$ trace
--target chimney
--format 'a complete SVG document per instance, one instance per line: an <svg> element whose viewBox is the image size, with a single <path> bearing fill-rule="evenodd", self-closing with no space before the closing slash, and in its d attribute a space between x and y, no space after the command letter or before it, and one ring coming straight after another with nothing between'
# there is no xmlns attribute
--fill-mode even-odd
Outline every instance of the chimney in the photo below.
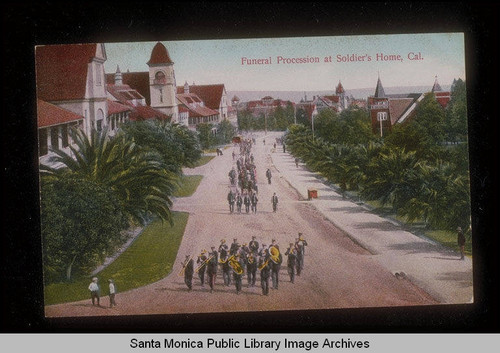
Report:
<svg viewBox="0 0 500 353"><path fill-rule="evenodd" d="M188 85L187 80L184 85L184 94L189 94L189 83Z"/></svg>

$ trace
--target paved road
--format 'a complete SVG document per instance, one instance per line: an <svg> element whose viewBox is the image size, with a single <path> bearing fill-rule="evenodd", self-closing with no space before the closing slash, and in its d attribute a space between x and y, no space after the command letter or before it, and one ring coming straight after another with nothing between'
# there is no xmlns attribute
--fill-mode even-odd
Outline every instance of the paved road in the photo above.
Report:
<svg viewBox="0 0 500 353"><path fill-rule="evenodd" d="M187 171L191 174L204 174L204 178L193 196L175 200L174 210L190 212L190 216L173 271L169 276L153 284L118 294L116 299L118 306L112 309L93 307L89 300L46 307L46 315L50 317L65 316L128 315L178 313L258 311L277 310L399 306L435 304L439 301L407 279L397 277L374 255L355 241L345 232L336 227L313 203L304 200L287 178L287 173L278 162L274 162L269 139L266 146L259 138L253 150L256 162L259 191L258 214L230 214L226 200L229 184L227 174L233 165L232 148L226 149L223 156L218 156L206 165ZM249 241L252 235L256 235L260 243L270 244L271 239L275 238L283 250L296 236L301 231L308 242L304 271L293 284L289 281L285 264L281 269L279 290L271 290L270 296L262 296L260 287L247 288L245 277L243 293L238 296L234 287L224 287L219 272L214 293L210 293L208 286L202 288L195 276L193 292L188 292L182 278L177 275L180 264L186 254L195 255L213 245L217 247L223 238L230 242L237 237L240 243ZM278 212L272 213L271 198L273 191L280 197ZM272 185L268 184L265 175L267 167L273 171ZM101 302L108 305L108 299L104 297Z"/></svg>

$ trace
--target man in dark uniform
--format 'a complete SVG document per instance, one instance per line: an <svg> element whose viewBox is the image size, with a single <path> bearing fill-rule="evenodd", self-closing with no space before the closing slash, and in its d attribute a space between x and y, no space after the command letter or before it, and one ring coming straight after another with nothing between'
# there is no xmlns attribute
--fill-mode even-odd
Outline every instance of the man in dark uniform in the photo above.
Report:
<svg viewBox="0 0 500 353"><path fill-rule="evenodd" d="M272 174L270 169L267 169L266 174L266 176L268 180L268 184L272 184L271 183Z"/></svg>
<svg viewBox="0 0 500 353"><path fill-rule="evenodd" d="M255 285L256 280L257 262L257 258L255 253L251 252L250 252L247 257L246 266L248 285L248 287L254 287Z"/></svg>
<svg viewBox="0 0 500 353"><path fill-rule="evenodd" d="M293 243L288 244L290 245L286 252L285 251L285 256L288 256L287 261L287 268L290 278L290 283L294 283L295 276L296 256L297 251Z"/></svg>
<svg viewBox="0 0 500 353"><path fill-rule="evenodd" d="M246 191L243 198L243 202L245 206L245 209L246 213L249 213L250 209L250 204L251 202L247 192Z"/></svg>
<svg viewBox="0 0 500 353"><path fill-rule="evenodd" d="M192 290L192 282L194 271L194 262L190 255L186 255L185 261L182 265L184 269L184 281L188 288L188 292Z"/></svg>
<svg viewBox="0 0 500 353"><path fill-rule="evenodd" d="M276 193L274 193L271 200L273 208L273 212L276 212L277 208L278 201L278 197L277 197Z"/></svg>
<svg viewBox="0 0 500 353"><path fill-rule="evenodd" d="M206 262L207 258L206 254L206 250L202 250L201 254L198 256L197 263L198 267L199 265L198 274L201 284L201 286L204 287L204 280L206 268Z"/></svg>
<svg viewBox="0 0 500 353"><path fill-rule="evenodd" d="M257 205L258 199L256 193L252 193L251 198L252 211L255 213L257 212Z"/></svg>
<svg viewBox="0 0 500 353"><path fill-rule="evenodd" d="M304 267L305 247L306 246L308 245L304 238L302 237L302 233L298 232L299 237L296 240L295 246L297 250L297 261L296 265L297 271L297 275L301 276L300 275L300 274Z"/></svg>
<svg viewBox="0 0 500 353"><path fill-rule="evenodd" d="M240 247L240 245L238 243L237 238L234 238L230 248L229 253L231 255L235 255L238 251Z"/></svg>
<svg viewBox="0 0 500 353"><path fill-rule="evenodd" d="M227 196L227 198L229 205L230 213L233 213L234 211L235 197L232 191L233 190L230 190Z"/></svg>
<svg viewBox="0 0 500 353"><path fill-rule="evenodd" d="M262 295L266 295L266 297L269 293L269 288L270 266L270 262L271 262L268 256L264 257L260 257L259 264L258 269L259 267L260 273L261 285L262 291Z"/></svg>
<svg viewBox="0 0 500 353"><path fill-rule="evenodd" d="M216 278L218 262L218 254L216 250L215 251L215 246L211 246L211 252L209 255L210 260L208 261L207 266L207 270L208 280L210 288L210 292L212 293L213 292Z"/></svg>
<svg viewBox="0 0 500 353"><path fill-rule="evenodd" d="M241 213L241 211L243 200L241 195L238 191L237 194L236 198L237 212L240 213Z"/></svg>
<svg viewBox="0 0 500 353"><path fill-rule="evenodd" d="M221 258L225 257L226 254L227 256L228 251L228 247L225 239L222 239L218 251Z"/></svg>
<svg viewBox="0 0 500 353"><path fill-rule="evenodd" d="M242 289L242 279L243 273L237 273L233 268L233 278L235 285L237 294L241 294L240 293ZM240 256L238 253L234 255L236 262L238 262L242 268L243 268L240 257Z"/></svg>
<svg viewBox="0 0 500 353"><path fill-rule="evenodd" d="M229 286L231 283L231 275L232 269L229 265L229 260L228 262L229 255L226 253L223 257L221 254L222 271L224 286Z"/></svg>
<svg viewBox="0 0 500 353"><path fill-rule="evenodd" d="M249 243L249 248L250 252L254 254L255 257L258 253L259 249L259 244L256 240L256 236L252 236L252 239Z"/></svg>

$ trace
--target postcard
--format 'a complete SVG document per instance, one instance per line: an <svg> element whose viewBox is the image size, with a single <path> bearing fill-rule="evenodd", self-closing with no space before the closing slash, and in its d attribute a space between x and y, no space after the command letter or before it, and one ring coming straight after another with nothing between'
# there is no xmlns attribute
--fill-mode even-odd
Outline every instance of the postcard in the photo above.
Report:
<svg viewBox="0 0 500 353"><path fill-rule="evenodd" d="M424 306L473 303L472 238L470 201L464 33L411 34L107 43L83 43L37 46L35 50L45 317L61 317L254 312Z"/></svg>

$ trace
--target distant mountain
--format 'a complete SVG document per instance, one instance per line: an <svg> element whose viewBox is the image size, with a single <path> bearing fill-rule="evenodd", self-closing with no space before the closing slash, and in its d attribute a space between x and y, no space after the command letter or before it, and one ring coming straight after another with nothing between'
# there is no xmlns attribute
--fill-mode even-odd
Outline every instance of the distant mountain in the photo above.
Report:
<svg viewBox="0 0 500 353"><path fill-rule="evenodd" d="M308 100L311 100L314 96L323 95L331 95L335 94L335 90L327 91L266 91L227 91L228 97L231 100L235 95L243 102L254 100L259 100L266 96L270 96L276 99L289 100L293 102L299 102L306 95ZM399 87L384 87L385 94L419 93L423 93L431 91L432 86L401 86ZM346 90L346 94L357 99L365 99L369 96L374 94L376 88L363 88L359 89ZM450 91L450 86L442 85L442 89L446 91Z"/></svg>

